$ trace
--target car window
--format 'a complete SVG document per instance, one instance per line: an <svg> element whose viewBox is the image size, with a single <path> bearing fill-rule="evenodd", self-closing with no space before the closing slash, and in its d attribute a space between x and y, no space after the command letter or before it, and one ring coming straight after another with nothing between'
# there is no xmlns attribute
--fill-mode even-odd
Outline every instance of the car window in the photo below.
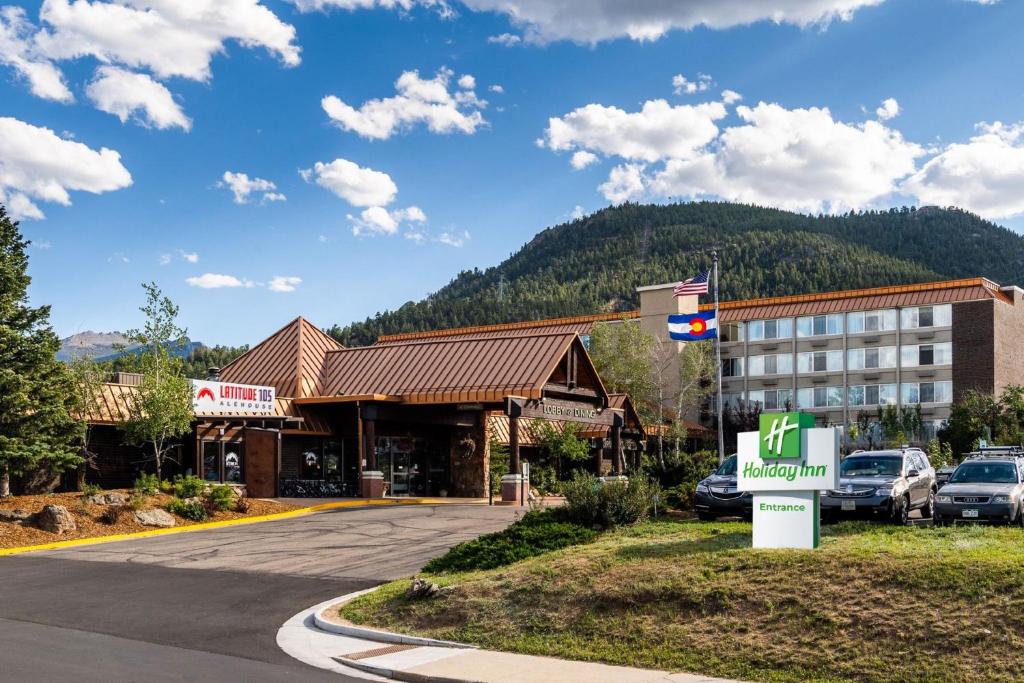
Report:
<svg viewBox="0 0 1024 683"><path fill-rule="evenodd" d="M913 462L912 467L919 470L923 472L927 467L920 453L913 453L911 454Z"/></svg>
<svg viewBox="0 0 1024 683"><path fill-rule="evenodd" d="M903 458L899 456L873 456L859 455L847 457L841 464L840 470L841 476L873 476L877 475L890 476L900 476Z"/></svg>
<svg viewBox="0 0 1024 683"><path fill-rule="evenodd" d="M927 456L923 453L918 453L918 456L923 466L922 470L923 469L930 469L931 465L929 460Z"/></svg>
<svg viewBox="0 0 1024 683"><path fill-rule="evenodd" d="M725 459L715 472L716 475L725 476L731 476L737 474L737 456L733 455Z"/></svg>
<svg viewBox="0 0 1024 683"><path fill-rule="evenodd" d="M972 462L962 464L956 469L950 479L950 483L1018 483L1018 473L1015 465L1007 462Z"/></svg>

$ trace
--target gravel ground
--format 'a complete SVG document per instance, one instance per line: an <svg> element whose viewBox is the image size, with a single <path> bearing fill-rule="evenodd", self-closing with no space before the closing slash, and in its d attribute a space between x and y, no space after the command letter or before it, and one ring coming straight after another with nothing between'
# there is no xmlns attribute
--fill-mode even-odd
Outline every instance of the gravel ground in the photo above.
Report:
<svg viewBox="0 0 1024 683"><path fill-rule="evenodd" d="M48 532L28 524L22 525L0 520L0 548L6 548L47 543L63 540L130 533L152 529L136 522L130 508L126 508L116 523L107 524L99 520L109 506L86 504L82 494L75 492L11 497L0 499L0 510L22 509L30 513L36 513L49 504L65 506L71 513L78 527L76 531L60 535ZM296 506L269 500L249 499L250 507L246 514L231 511L214 513L210 521L218 521L263 515L295 509ZM160 494L146 497L146 503L143 509L162 508L173 498L169 495ZM188 526L196 523L174 515L178 526ZM120 491L130 496L131 490Z"/></svg>

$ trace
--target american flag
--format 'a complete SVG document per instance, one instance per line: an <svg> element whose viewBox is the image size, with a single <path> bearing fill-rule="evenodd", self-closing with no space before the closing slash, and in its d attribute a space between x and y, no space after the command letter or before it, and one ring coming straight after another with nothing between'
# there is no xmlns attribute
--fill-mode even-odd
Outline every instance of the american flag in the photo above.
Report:
<svg viewBox="0 0 1024 683"><path fill-rule="evenodd" d="M674 289L674 296L697 295L708 293L708 283L710 275L710 269L693 277L683 281L677 284Z"/></svg>

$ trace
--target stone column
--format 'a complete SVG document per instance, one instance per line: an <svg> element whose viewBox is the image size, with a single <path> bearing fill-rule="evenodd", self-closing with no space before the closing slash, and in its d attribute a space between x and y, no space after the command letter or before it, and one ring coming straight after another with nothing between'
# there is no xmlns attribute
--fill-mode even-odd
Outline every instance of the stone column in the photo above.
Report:
<svg viewBox="0 0 1024 683"><path fill-rule="evenodd" d="M519 429L519 421L523 406L514 399L507 399L506 412L509 417L509 440L510 462L509 473L502 477L501 487L502 499L502 504L525 504L523 493L523 478L520 472Z"/></svg>

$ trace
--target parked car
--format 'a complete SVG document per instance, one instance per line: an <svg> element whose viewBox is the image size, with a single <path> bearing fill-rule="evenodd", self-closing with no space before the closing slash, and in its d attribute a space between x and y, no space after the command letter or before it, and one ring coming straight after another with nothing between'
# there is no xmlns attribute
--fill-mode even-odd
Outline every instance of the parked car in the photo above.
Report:
<svg viewBox="0 0 1024 683"><path fill-rule="evenodd" d="M1024 459L1011 455L987 455L968 459L960 464L949 478L949 482L939 490L936 499L934 523L939 526L958 520L965 521L1024 524Z"/></svg>
<svg viewBox="0 0 1024 683"><path fill-rule="evenodd" d="M964 455L964 460L981 457L998 456L1007 456L1011 457L1024 458L1024 450L1019 446L984 446ZM954 464L938 469L936 474L937 484L939 488L946 484L958 465Z"/></svg>
<svg viewBox="0 0 1024 683"><path fill-rule="evenodd" d="M752 517L752 493L737 491L737 456L734 454L725 459L715 472L698 483L696 488L694 509L701 520L709 521L723 516L742 516L748 518Z"/></svg>
<svg viewBox="0 0 1024 683"><path fill-rule="evenodd" d="M822 491L820 498L822 516L827 520L843 516L866 516L890 521L899 524L906 524L911 510L920 509L923 517L932 518L936 489L936 474L924 452L916 448L904 448L895 450L859 451L848 456L840 463L840 485L838 489Z"/></svg>

